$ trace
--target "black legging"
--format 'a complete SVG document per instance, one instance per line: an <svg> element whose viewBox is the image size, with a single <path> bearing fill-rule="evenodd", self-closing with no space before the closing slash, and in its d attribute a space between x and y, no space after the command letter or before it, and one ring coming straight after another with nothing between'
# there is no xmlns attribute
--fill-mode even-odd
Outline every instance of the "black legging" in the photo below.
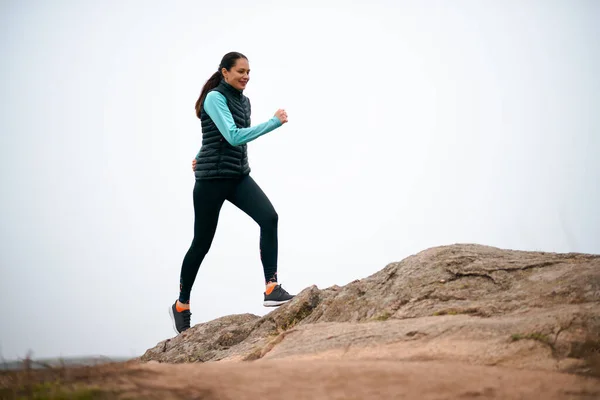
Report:
<svg viewBox="0 0 600 400"><path fill-rule="evenodd" d="M278 216L270 201L253 179L248 175L240 179L219 179L197 180L193 192L193 198L195 217L193 241L183 260L180 278L180 292L179 301L188 304L191 290L201 264L211 245L216 229L221 208L226 199L250 216L260 227L260 254L266 282L272 281L276 282L278 242L277 232Z"/></svg>

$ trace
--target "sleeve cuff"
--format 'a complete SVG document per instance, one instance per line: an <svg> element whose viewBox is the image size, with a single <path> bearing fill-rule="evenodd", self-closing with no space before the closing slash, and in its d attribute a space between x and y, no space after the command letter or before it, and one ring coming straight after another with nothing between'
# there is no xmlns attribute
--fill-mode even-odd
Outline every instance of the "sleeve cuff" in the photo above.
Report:
<svg viewBox="0 0 600 400"><path fill-rule="evenodd" d="M276 127L278 127L282 126L282 122L275 116L273 116L270 120L274 122Z"/></svg>

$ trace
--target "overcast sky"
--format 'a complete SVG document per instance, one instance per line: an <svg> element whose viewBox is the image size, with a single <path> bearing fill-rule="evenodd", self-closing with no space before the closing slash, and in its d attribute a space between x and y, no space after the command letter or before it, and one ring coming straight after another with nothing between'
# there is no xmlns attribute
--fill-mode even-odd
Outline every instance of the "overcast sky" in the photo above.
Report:
<svg viewBox="0 0 600 400"><path fill-rule="evenodd" d="M193 108L202 86L228 51L240 51L250 59L251 79L245 93L252 100L254 125L268 120L278 108L286 108L291 122L248 145L252 176L269 196L279 215L279 279L294 294L312 284L322 288L366 277L393 262L434 246L470 242L510 249L600 253L600 76L600 1L509 1L328 1L268 2L236 1L1 1L0 16L1 81L0 136L0 350L6 359L21 357L30 349L36 357L93 355L136 356L174 334L167 310L177 297L181 263L193 237L192 160L201 143L201 127ZM226 202L210 253L205 259L192 292L192 324L235 313L267 314L262 304L264 285L258 250L259 228L246 214Z"/></svg>

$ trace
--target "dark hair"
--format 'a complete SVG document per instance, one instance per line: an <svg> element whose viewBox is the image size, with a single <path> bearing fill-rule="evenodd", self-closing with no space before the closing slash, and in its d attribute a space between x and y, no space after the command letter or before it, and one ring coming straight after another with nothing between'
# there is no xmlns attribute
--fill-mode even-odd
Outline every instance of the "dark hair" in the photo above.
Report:
<svg viewBox="0 0 600 400"><path fill-rule="evenodd" d="M209 91L213 89L218 86L223 76L222 73L222 67L229 71L235 64L238 59L243 58L247 60L247 57L242 54L238 52L230 52L225 54L222 59L217 71L207 80L202 89L199 97L195 105L196 114L199 119L200 117L204 100Z"/></svg>

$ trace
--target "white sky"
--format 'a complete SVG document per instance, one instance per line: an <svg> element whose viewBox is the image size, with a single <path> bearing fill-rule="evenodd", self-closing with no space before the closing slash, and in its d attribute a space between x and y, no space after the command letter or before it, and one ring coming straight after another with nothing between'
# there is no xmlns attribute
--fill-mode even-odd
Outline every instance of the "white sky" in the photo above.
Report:
<svg viewBox="0 0 600 400"><path fill-rule="evenodd" d="M314 284L322 288L366 277L392 262L433 246L466 241L512 249L600 253L600 116L600 45L600 1L371 1L352 6L346 1L250 2L228 1L4 1L0 3L1 72L0 145L0 347L4 358L22 357L30 348L36 357L92 355L135 356L174 334L166 310L177 297L181 263L192 238L193 221L191 161L201 143L201 127L193 108L201 87L228 51L239 51L248 56L252 73L246 95L252 100L254 125L269 119L280 106L288 111L290 123L248 145L252 176L269 196L279 215L279 277L290 293ZM213 245L200 270L191 296L193 324L235 313L264 314L271 310L262 307L263 275L258 252L259 227L237 208L226 202Z"/></svg>

